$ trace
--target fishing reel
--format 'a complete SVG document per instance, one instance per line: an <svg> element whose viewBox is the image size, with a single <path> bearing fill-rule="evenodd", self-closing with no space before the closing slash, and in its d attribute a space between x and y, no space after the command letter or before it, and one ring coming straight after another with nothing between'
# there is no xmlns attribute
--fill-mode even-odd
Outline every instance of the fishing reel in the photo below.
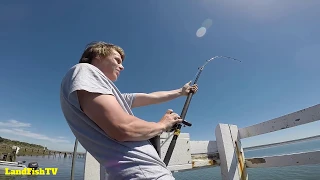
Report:
<svg viewBox="0 0 320 180"><path fill-rule="evenodd" d="M178 127L180 130L179 125L180 125L181 128L181 124L175 124L176 125L172 126L172 128L167 132L172 132L176 130ZM185 127L187 126L190 127L193 125L189 122L184 120L181 122L184 126Z"/></svg>

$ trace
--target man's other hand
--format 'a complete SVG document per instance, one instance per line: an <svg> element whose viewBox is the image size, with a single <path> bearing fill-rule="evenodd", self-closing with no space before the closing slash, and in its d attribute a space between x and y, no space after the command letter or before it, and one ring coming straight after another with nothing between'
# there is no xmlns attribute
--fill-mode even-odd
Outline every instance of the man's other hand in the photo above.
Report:
<svg viewBox="0 0 320 180"><path fill-rule="evenodd" d="M182 121L181 117L176 113L174 113L172 109L168 109L164 116L163 116L159 122L159 123L164 125L165 129L167 129L167 130L173 126L178 123L181 123Z"/></svg>
<svg viewBox="0 0 320 180"><path fill-rule="evenodd" d="M190 81L184 85L181 89L181 94L185 96L187 96L190 92L190 91L195 94L196 93L198 89L198 85L196 84L192 85L191 87L190 83L191 85L191 81Z"/></svg>

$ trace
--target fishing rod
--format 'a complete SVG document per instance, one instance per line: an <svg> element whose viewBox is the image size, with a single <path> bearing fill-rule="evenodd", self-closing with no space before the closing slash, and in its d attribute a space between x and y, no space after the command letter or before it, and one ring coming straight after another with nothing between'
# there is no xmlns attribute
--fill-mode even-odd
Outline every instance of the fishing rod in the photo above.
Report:
<svg viewBox="0 0 320 180"><path fill-rule="evenodd" d="M179 123L172 127L171 132L174 131L174 135L171 141L164 159L164 162L166 165L167 166L171 157L176 144L177 139L180 134L182 125ZM192 98L194 93L191 91L190 91L185 102L183 109L181 113L180 118L183 119L182 124L184 124L186 126L192 126L192 124L186 121L185 120L186 115ZM225 56L215 56L208 60L202 65L204 66L199 67L196 75L196 79L194 80L193 85L196 84L205 66L210 62L217 58L221 58L230 59L242 62L239 60L231 57Z"/></svg>

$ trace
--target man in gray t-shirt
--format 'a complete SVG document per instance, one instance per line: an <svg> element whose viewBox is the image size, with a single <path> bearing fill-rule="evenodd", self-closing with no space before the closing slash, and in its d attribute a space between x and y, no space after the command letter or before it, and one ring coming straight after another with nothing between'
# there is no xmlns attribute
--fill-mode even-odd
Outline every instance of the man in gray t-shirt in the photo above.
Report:
<svg viewBox="0 0 320 180"><path fill-rule="evenodd" d="M196 92L198 88L197 85L191 86L187 83L183 87L176 90L168 91L161 91L147 94L145 93L121 93L114 84L123 68L124 52L120 47L110 44L102 42L90 43L83 53L79 63L72 67L66 74L61 83L60 99L62 111L71 130L83 147L96 158L99 163L104 166L110 180L117 179L129 180L130 179L149 179L168 180L175 179L160 158L155 149L150 143L149 139L154 137L169 129L174 125L182 121L178 114L169 109L159 122L149 122L136 117L132 113L131 108L138 107L165 102L181 96L185 96L191 91Z"/></svg>

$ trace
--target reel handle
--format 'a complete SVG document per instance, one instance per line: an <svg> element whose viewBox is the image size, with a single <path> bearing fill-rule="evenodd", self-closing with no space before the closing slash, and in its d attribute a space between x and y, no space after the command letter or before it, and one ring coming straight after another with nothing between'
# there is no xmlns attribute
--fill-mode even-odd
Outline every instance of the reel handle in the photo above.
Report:
<svg viewBox="0 0 320 180"><path fill-rule="evenodd" d="M190 127L191 126L193 125L187 121L183 120L182 123L183 124L186 126Z"/></svg>

